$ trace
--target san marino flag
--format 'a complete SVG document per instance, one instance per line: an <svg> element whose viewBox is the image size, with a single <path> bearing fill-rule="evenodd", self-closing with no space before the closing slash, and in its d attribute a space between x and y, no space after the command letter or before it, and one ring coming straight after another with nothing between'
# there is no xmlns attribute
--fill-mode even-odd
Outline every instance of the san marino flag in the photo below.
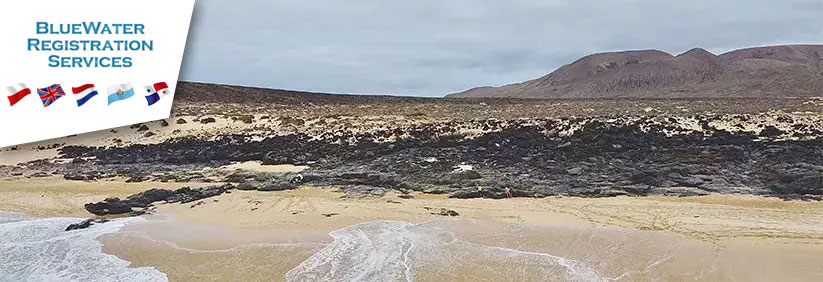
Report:
<svg viewBox="0 0 823 282"><path fill-rule="evenodd" d="M110 105L115 102L127 99L131 97L135 94L131 83L129 81L128 83L109 86L107 91L108 95L108 104Z"/></svg>
<svg viewBox="0 0 823 282"><path fill-rule="evenodd" d="M156 103L162 98L168 95L169 93L168 85L164 82L154 83L152 86L146 86L145 88L147 92L145 97L147 100L149 107Z"/></svg>
<svg viewBox="0 0 823 282"><path fill-rule="evenodd" d="M78 107L82 106L90 99L98 94L93 84L85 84L78 87L72 87L72 93L76 95Z"/></svg>

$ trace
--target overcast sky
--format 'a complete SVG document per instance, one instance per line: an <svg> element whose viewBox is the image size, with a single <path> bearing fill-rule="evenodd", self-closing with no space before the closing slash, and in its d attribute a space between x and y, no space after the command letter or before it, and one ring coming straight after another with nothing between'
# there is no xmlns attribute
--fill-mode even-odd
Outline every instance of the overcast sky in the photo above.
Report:
<svg viewBox="0 0 823 282"><path fill-rule="evenodd" d="M696 47L701 47L718 54L733 49L774 44L823 43L823 0L590 0L391 0L242 0L197 0L180 80L246 85L320 92L440 96L478 86L507 84L537 78L590 53L634 49L658 49L674 54Z"/></svg>

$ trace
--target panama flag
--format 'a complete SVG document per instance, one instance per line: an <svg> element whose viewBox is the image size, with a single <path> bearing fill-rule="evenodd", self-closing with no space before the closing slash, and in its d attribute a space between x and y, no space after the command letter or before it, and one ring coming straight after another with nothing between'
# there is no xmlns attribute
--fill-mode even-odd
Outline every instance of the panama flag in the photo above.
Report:
<svg viewBox="0 0 823 282"><path fill-rule="evenodd" d="M108 104L110 105L115 102L127 99L134 95L134 90L131 83L129 81L128 83L109 86L107 90L108 96Z"/></svg>
<svg viewBox="0 0 823 282"><path fill-rule="evenodd" d="M9 86L7 88L9 96L8 97L11 106L13 106L23 98L31 93L31 91L24 83L20 83L15 85Z"/></svg>
<svg viewBox="0 0 823 282"><path fill-rule="evenodd" d="M66 95L62 88L59 84L55 84L45 88L38 88L37 90L44 107L47 107L51 105L58 99Z"/></svg>
<svg viewBox="0 0 823 282"><path fill-rule="evenodd" d="M168 85L164 82L154 83L152 86L146 86L145 88L147 92L145 97L147 100L149 107L156 103L162 98L169 94Z"/></svg>
<svg viewBox="0 0 823 282"><path fill-rule="evenodd" d="M93 84L85 84L78 87L73 87L72 92L76 95L78 107L82 106L90 99L98 94Z"/></svg>

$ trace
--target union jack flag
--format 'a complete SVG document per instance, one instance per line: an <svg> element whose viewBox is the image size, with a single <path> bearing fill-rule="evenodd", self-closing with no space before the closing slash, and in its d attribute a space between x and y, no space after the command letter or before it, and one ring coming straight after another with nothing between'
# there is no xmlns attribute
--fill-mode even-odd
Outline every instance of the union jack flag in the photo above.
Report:
<svg viewBox="0 0 823 282"><path fill-rule="evenodd" d="M60 84L55 84L45 88L38 88L38 93L40 97L41 101L45 107L47 107L54 103L58 99L66 95Z"/></svg>

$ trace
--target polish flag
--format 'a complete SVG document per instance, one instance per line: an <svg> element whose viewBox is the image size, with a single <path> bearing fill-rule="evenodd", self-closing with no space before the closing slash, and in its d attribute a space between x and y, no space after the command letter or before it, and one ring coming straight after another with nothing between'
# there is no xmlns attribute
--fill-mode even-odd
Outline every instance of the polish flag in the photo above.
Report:
<svg viewBox="0 0 823 282"><path fill-rule="evenodd" d="M26 96L32 93L30 89L23 83L20 83L15 85L9 86L7 87L8 93L8 98L11 106L13 106Z"/></svg>

